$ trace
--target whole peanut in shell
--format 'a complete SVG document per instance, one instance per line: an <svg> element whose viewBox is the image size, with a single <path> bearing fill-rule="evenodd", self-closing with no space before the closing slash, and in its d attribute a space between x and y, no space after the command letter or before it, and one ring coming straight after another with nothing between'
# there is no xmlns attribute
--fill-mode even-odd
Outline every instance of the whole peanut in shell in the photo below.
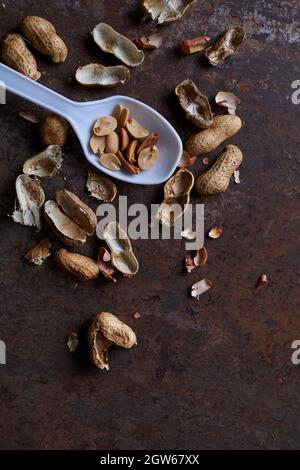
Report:
<svg viewBox="0 0 300 470"><path fill-rule="evenodd" d="M214 117L213 123L211 127L205 130L190 136L185 145L185 150L192 156L198 156L206 154L214 150L226 140L236 134L242 128L242 121L238 116L232 115L222 115Z"/></svg>
<svg viewBox="0 0 300 470"><path fill-rule="evenodd" d="M58 145L61 147L63 147L66 141L68 132L68 122L63 118L55 114L48 114L45 118L40 124L39 128L39 132L42 145L45 147L52 145Z"/></svg>
<svg viewBox="0 0 300 470"><path fill-rule="evenodd" d="M195 187L199 194L203 196L208 196L222 192L223 192L229 187L230 179L235 170L239 167L243 159L243 155L240 149L234 145L228 145L225 152L219 157L209 170L200 175L196 180Z"/></svg>
<svg viewBox="0 0 300 470"><path fill-rule="evenodd" d="M31 43L33 47L43 54L50 56L53 62L57 63L64 62L66 59L68 54L68 50L63 40L57 34L53 24L45 19L37 16L26 16L21 23L21 29L24 35Z"/></svg>
<svg viewBox="0 0 300 470"><path fill-rule="evenodd" d="M2 45L2 54L3 62L12 68L32 79L37 80L40 78L41 74L38 70L37 63L35 58L32 53L28 49L24 40L19 34L14 33L10 33L5 36Z"/></svg>

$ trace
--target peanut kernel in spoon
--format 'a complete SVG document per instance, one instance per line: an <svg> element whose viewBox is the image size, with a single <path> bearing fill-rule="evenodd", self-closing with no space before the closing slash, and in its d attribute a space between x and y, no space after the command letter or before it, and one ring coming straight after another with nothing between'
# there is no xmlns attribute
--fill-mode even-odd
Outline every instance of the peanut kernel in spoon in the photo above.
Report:
<svg viewBox="0 0 300 470"><path fill-rule="evenodd" d="M122 165L119 159L115 154L109 153L104 153L106 154L102 154L100 158L100 163L105 167L111 170L115 171L119 171Z"/></svg>
<svg viewBox="0 0 300 470"><path fill-rule="evenodd" d="M147 137L149 135L149 131L140 124L133 118L130 119L129 118L126 124L126 127L131 136L137 139L139 139Z"/></svg>
<svg viewBox="0 0 300 470"><path fill-rule="evenodd" d="M93 129L94 134L98 136L106 136L112 133L117 127L117 121L115 117L111 116L104 116L100 118L95 122Z"/></svg>

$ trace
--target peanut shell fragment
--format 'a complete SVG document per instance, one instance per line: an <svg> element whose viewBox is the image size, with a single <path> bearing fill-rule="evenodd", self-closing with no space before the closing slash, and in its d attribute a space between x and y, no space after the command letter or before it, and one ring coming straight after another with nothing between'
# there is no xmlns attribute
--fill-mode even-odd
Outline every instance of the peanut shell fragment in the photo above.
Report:
<svg viewBox="0 0 300 470"><path fill-rule="evenodd" d="M36 265L40 265L43 264L44 260L48 257L50 256L50 249L51 245L50 241L46 238L44 238L35 246L25 254L25 259L30 263L32 263Z"/></svg>
<svg viewBox="0 0 300 470"><path fill-rule="evenodd" d="M87 179L86 186L92 197L99 200L106 202L112 202L115 198L117 194L117 188L115 184L108 178L97 173L95 173L89 170Z"/></svg>
<svg viewBox="0 0 300 470"><path fill-rule="evenodd" d="M43 151L31 158L26 161L23 166L23 173L28 175L32 175L41 178L47 177L50 178L58 173L62 166L63 160L61 148L59 145L50 145Z"/></svg>
<svg viewBox="0 0 300 470"><path fill-rule="evenodd" d="M240 27L232 27L226 31L216 43L206 49L205 54L207 58L211 65L216 66L222 64L226 58L233 55L245 39L245 31Z"/></svg>
<svg viewBox="0 0 300 470"><path fill-rule="evenodd" d="M197 127L205 129L210 127L213 123L213 116L209 101L206 95L205 95L200 91L192 80L188 79L179 84L175 89L175 92L178 97L179 102L186 114L186 118L193 122Z"/></svg>
<svg viewBox="0 0 300 470"><path fill-rule="evenodd" d="M45 200L45 195L39 181L25 174L22 174L17 177L15 184L16 192L17 196L16 207L12 215L14 222L19 223L23 225L34 226L39 230L41 229L41 219L40 212Z"/></svg>

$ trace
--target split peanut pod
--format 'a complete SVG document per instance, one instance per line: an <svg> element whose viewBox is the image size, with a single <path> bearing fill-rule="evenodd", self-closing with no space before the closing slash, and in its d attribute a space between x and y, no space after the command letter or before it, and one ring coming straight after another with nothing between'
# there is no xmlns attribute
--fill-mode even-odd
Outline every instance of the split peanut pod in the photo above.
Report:
<svg viewBox="0 0 300 470"><path fill-rule="evenodd" d="M75 77L78 83L84 86L90 87L95 86L107 88L113 87L120 84L125 84L130 78L130 73L129 69L125 66L121 65L106 67L100 64L95 63L91 63L77 69L76 72Z"/></svg>
<svg viewBox="0 0 300 470"><path fill-rule="evenodd" d="M105 228L103 234L103 238L107 244L110 249L111 253L111 259L112 263L115 268L126 276L130 277L136 274L139 269L139 265L138 261L133 252L130 239L127 234L120 226L117 222L110 222Z"/></svg>
<svg viewBox="0 0 300 470"><path fill-rule="evenodd" d="M63 62L67 59L68 52L67 48L63 40L57 34L53 24L45 19L37 16L26 16L21 23L21 29L23 34L30 42L36 50L43 54L50 56L53 62L58 63Z"/></svg>
<svg viewBox="0 0 300 470"><path fill-rule="evenodd" d="M242 162L243 158L243 155L240 149L234 145L228 145L225 152L220 156L210 169L201 175L196 179L195 188L202 196L207 196L223 192L228 188L232 174L235 172Z"/></svg>
<svg viewBox="0 0 300 470"><path fill-rule="evenodd" d="M41 76L41 74L38 70L37 62L35 58L28 48L23 38L19 34L11 33L6 35L3 41L2 46L2 59L5 64L30 78L34 80L38 80Z"/></svg>
<svg viewBox="0 0 300 470"><path fill-rule="evenodd" d="M108 355L108 350L112 344L113 345L123 347L128 349L137 344L136 336L132 329L114 315L108 312L99 312L94 317L87 334L88 341L90 352L91 362L99 368L109 370Z"/></svg>
<svg viewBox="0 0 300 470"><path fill-rule="evenodd" d="M183 215L190 201L190 193L194 183L194 177L192 173L186 169L182 168L166 182L164 189L164 200L158 210L156 217L163 225L169 226L173 226L176 220Z"/></svg>
<svg viewBox="0 0 300 470"><path fill-rule="evenodd" d="M85 204L72 192L66 190L56 191L56 202L50 200L45 203L45 216L46 220L57 236L62 242L70 246L79 246L86 242L87 236L93 234L95 231L97 223L97 219L95 214L90 207Z"/></svg>
<svg viewBox="0 0 300 470"><path fill-rule="evenodd" d="M245 33L242 27L234 27L226 31L218 41L214 44L206 49L205 54L211 65L216 66L222 64L226 58L233 55L245 39Z"/></svg>
<svg viewBox="0 0 300 470"><path fill-rule="evenodd" d="M84 203L73 193L67 190L61 190L56 192L56 200L58 204L63 210L66 214L70 216L88 235L93 235L96 229L97 221L96 216L92 209Z"/></svg>
<svg viewBox="0 0 300 470"><path fill-rule="evenodd" d="M242 121L238 116L226 115L214 117L212 126L208 129L190 136L185 145L185 150L192 156L198 156L206 154L214 150L226 140L236 134L242 128Z"/></svg>
<svg viewBox="0 0 300 470"><path fill-rule="evenodd" d="M105 52L111 53L120 60L126 65L132 67L140 65L144 60L144 55L143 51L139 50L133 42L124 36L115 31L112 27L104 23L100 23L93 29L92 33L94 40L99 47Z"/></svg>
<svg viewBox="0 0 300 470"><path fill-rule="evenodd" d="M45 194L38 180L32 179L29 175L23 174L17 177L15 184L17 199L17 206L12 215L14 221L23 225L34 226L39 230L41 229L41 221L40 212L45 200Z"/></svg>
<svg viewBox="0 0 300 470"><path fill-rule="evenodd" d="M185 112L187 118L194 123L197 127L206 129L210 127L213 123L213 116L209 102L208 98L198 89L192 80L185 80L175 88L175 92L178 97L181 106Z"/></svg>
<svg viewBox="0 0 300 470"><path fill-rule="evenodd" d="M197 0L144 0L142 4L142 8L146 15L159 24L167 23L175 21L181 18L192 5Z"/></svg>
<svg viewBox="0 0 300 470"><path fill-rule="evenodd" d="M85 243L87 238L86 232L59 208L58 204L52 200L48 200L45 204L44 209L45 215L45 219L56 235L62 242L70 246L78 247Z"/></svg>

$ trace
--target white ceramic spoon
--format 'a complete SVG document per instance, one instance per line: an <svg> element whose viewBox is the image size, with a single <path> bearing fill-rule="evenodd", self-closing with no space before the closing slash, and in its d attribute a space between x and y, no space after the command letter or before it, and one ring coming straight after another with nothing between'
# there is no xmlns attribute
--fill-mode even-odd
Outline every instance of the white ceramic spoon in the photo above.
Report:
<svg viewBox="0 0 300 470"><path fill-rule="evenodd" d="M118 95L96 101L84 102L73 101L30 79L10 68L0 62L0 79L4 84L7 90L66 118L70 123L78 137L87 160L99 170L115 178L131 183L145 185L152 185L161 183L167 180L175 170L182 155L182 144L180 138L175 130L167 120L156 111L144 103L129 97ZM130 174L126 170L112 171L102 166L99 162L99 157L93 154L89 146L89 141L91 136L93 124L99 117L111 114L114 108L118 102L129 108L131 117L136 118L143 126L159 135L159 159L151 169L141 172L137 175Z"/></svg>

